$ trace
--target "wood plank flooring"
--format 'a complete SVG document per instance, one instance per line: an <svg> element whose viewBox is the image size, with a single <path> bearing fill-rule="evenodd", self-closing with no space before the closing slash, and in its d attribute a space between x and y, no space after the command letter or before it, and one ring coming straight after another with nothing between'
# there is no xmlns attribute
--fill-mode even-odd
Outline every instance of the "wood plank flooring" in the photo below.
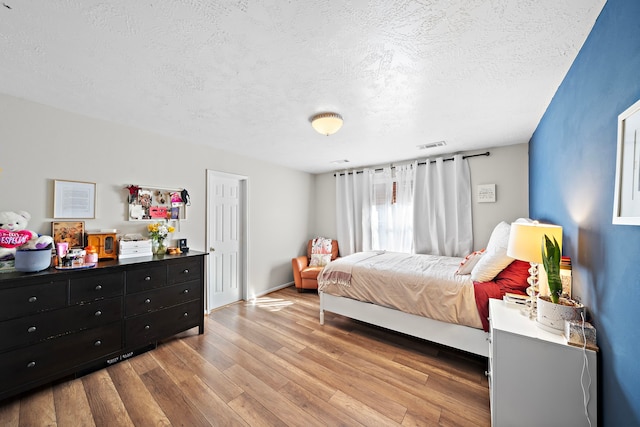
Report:
<svg viewBox="0 0 640 427"><path fill-rule="evenodd" d="M217 310L208 316L203 336L194 328L162 343L156 349L83 377L43 387L18 397L0 401L0 426L388 426L490 426L488 383L484 373L487 363L485 359L377 328L326 312L324 327L318 323L319 300L316 293L299 293L292 287L275 292L252 303L242 302Z"/></svg>

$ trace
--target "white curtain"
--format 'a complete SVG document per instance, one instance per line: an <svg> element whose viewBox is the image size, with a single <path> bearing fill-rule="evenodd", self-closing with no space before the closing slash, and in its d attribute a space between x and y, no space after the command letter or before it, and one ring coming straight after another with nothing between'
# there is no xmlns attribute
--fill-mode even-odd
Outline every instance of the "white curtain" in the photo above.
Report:
<svg viewBox="0 0 640 427"><path fill-rule="evenodd" d="M344 173L336 175L336 214L337 234L341 255L345 256L356 252L381 249L390 251L455 256L465 256L473 250L470 173L468 163L461 155L455 155L453 161L445 161L441 157L433 163L427 161L425 166L418 167L417 162L397 167L393 170L389 167L377 172L369 168L360 173Z"/></svg>
<svg viewBox="0 0 640 427"><path fill-rule="evenodd" d="M460 155L455 155L453 161L446 161L442 158L438 158L433 163L427 160L425 167L418 170L416 182L414 209L414 245L416 253L432 254L450 256L467 256L473 249L470 171L467 160Z"/></svg>
<svg viewBox="0 0 640 427"><path fill-rule="evenodd" d="M370 182L371 170L366 169L361 173L341 173L336 175L336 214L337 238L341 256L347 255L371 249L370 214L371 207L370 194Z"/></svg>
<svg viewBox="0 0 640 427"><path fill-rule="evenodd" d="M417 166L417 161L413 163L395 167L396 168L386 167L372 175L371 198L372 202L371 211L371 228L372 240L370 249L413 253L413 211L414 185Z"/></svg>

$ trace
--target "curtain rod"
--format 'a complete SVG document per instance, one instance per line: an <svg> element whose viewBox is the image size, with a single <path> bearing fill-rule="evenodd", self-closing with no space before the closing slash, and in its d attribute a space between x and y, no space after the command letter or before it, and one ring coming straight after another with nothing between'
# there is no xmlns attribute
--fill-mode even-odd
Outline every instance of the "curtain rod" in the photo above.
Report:
<svg viewBox="0 0 640 427"><path fill-rule="evenodd" d="M490 152L488 150L487 152L469 155L462 156L463 159L482 156L490 156ZM363 171L358 171L354 172L347 172L346 174L351 174L355 173L358 174L363 173ZM453 161L454 159L452 156L451 158L446 158L442 160L444 161ZM334 177L339 175L340 176L344 176L345 174L346 173L334 173ZM422 165L426 165L426 161L422 162L418 162L418 166ZM383 170L383 168L377 168L373 170L377 172ZM431 164L436 163L435 159L430 161ZM391 169L395 169L395 166L391 166Z"/></svg>

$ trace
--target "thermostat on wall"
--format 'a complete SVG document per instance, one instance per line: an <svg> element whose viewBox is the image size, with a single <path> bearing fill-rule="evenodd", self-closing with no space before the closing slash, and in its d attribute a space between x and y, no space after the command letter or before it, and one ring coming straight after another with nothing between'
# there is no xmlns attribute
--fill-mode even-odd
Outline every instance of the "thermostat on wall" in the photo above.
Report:
<svg viewBox="0 0 640 427"><path fill-rule="evenodd" d="M492 203L496 202L496 184L484 184L477 186L477 199L478 203Z"/></svg>

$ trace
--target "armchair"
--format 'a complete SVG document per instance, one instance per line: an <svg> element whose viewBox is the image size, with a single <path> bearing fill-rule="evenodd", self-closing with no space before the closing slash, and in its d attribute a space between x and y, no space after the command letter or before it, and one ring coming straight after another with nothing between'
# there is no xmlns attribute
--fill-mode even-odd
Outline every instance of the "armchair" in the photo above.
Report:
<svg viewBox="0 0 640 427"><path fill-rule="evenodd" d="M307 255L303 255L292 259L292 264L295 286L299 293L306 289L310 290L318 288L317 277L320 272L323 268L323 266L310 266L312 247L312 240L309 240L307 247ZM332 244L331 261L332 261L338 258L339 252L338 242L336 240L332 240Z"/></svg>

